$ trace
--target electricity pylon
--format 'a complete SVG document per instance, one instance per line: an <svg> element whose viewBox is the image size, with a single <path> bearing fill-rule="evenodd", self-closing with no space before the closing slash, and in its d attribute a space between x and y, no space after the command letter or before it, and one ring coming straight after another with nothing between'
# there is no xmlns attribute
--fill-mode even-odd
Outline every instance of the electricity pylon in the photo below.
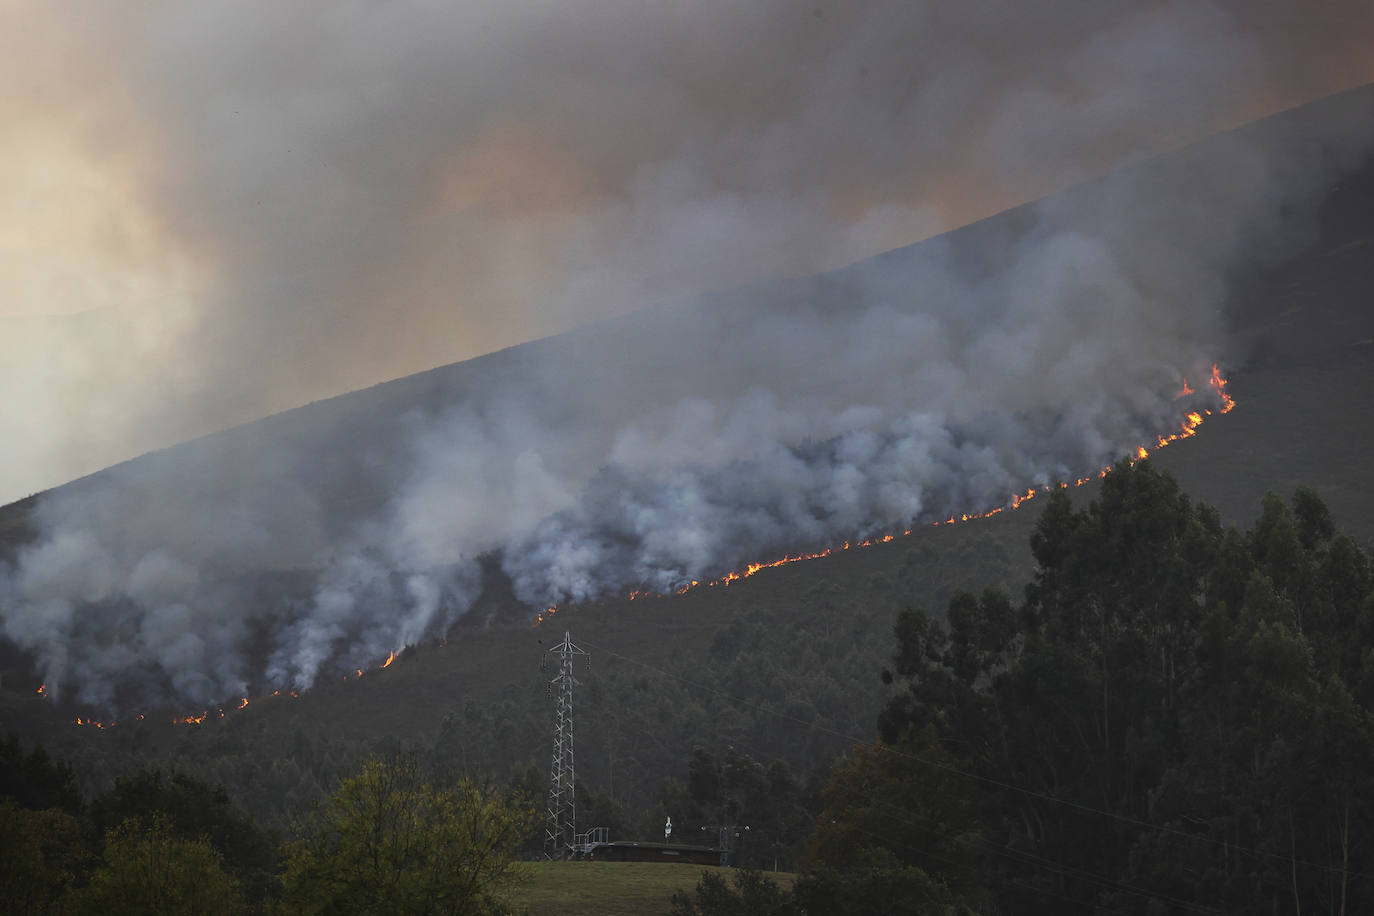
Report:
<svg viewBox="0 0 1374 916"><path fill-rule="evenodd" d="M573 675L574 657L587 654L571 642L570 633L565 631L564 641L547 651L559 655L559 673L550 681L550 688L558 691L545 842L546 859L562 858L575 842L576 826L575 822L573 722L573 691L578 682Z"/></svg>

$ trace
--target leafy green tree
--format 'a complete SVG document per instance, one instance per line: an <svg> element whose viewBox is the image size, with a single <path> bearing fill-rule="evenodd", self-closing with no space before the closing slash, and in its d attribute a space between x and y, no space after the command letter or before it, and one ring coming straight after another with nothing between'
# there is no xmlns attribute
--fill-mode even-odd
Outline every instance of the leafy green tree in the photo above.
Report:
<svg viewBox="0 0 1374 916"><path fill-rule="evenodd" d="M290 854L285 879L288 911L303 913L476 914L505 912L500 895L523 875L512 854L538 822L536 809L511 803L508 799L465 780L444 788L425 781L415 756L395 755L385 759L372 758L358 774L343 781L336 792L319 806Z"/></svg>
<svg viewBox="0 0 1374 916"><path fill-rule="evenodd" d="M78 819L86 810L72 769L66 762L52 759L40 745L27 752L12 734L0 739L0 912L37 913L60 911L60 899L89 869L94 853Z"/></svg>
<svg viewBox="0 0 1374 916"><path fill-rule="evenodd" d="M82 811L82 800L73 769L65 762L52 760L41 745L25 753L17 737L7 734L0 742L0 797L10 797L19 807L35 810L54 808L62 810L72 815L80 815Z"/></svg>
<svg viewBox="0 0 1374 916"><path fill-rule="evenodd" d="M1336 532L1334 522L1326 505L1314 490L1304 485L1300 485L1296 488L1292 502L1293 512L1302 546L1309 551L1315 550L1335 536Z"/></svg>
<svg viewBox="0 0 1374 916"><path fill-rule="evenodd" d="M975 892L978 878L965 833L977 820L961 782L963 777L952 769L962 763L939 744L934 728L928 727L894 745L881 742L856 747L834 771L822 794L824 805L812 837L809 859L823 870L863 873L866 880L884 884L902 877L893 873L909 866L922 874L939 873L945 883L964 893ZM833 874L815 882L816 892L846 883ZM917 879L915 870L903 878ZM851 883L863 883L856 876Z"/></svg>
<svg viewBox="0 0 1374 916"><path fill-rule="evenodd" d="M815 845L816 860L843 884L869 869L877 881L917 879L914 868L983 908L1031 912L1169 912L1201 907L1240 912L1365 912L1374 905L1374 785L1366 762L1374 757L1374 649L1374 603L1368 559L1350 539L1335 532L1326 507L1312 491L1300 487L1290 506L1270 493L1249 533L1223 530L1215 510L1191 502L1172 478L1143 462L1115 467L1089 505L1076 508L1063 489L1051 493L1030 541L1037 567L1020 608L996 593L953 595L944 621L911 609L898 616L893 667L883 679L899 688L879 718L880 745L856 753L832 778Z"/></svg>
<svg viewBox="0 0 1374 916"><path fill-rule="evenodd" d="M240 885L249 904L256 907L279 896L279 843L274 835L260 827L235 806L223 786L214 786L182 773L165 774L158 769L142 769L116 778L111 788L92 802L90 815L95 828L102 834L132 818L149 829L159 818L176 837L192 841L204 838L222 858L225 869Z"/></svg>
<svg viewBox="0 0 1374 916"><path fill-rule="evenodd" d="M0 798L0 912L35 914L58 911L59 900L87 867L91 855L83 841L81 824L67 812L54 808L38 811L25 810L16 806L11 800Z"/></svg>
<svg viewBox="0 0 1374 916"><path fill-rule="evenodd" d="M93 875L88 886L72 894L67 902L73 912L137 916L156 914L203 914L207 916L227 916L243 911L237 882L221 868L220 856L206 839L189 840L179 837L164 818L159 815L146 825L132 818L107 832L102 866Z"/></svg>

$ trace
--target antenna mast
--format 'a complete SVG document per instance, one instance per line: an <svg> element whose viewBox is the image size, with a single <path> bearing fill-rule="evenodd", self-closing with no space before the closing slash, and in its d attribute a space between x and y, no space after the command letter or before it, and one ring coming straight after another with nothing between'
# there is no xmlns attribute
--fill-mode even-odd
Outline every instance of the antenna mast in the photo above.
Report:
<svg viewBox="0 0 1374 916"><path fill-rule="evenodd" d="M573 740L573 689L579 683L573 675L574 657L589 655L572 643L569 632L565 631L564 641L548 650L550 654L557 653L559 660L559 673L550 681L550 688L558 691L552 759L545 845L546 859L562 858L575 842L574 753Z"/></svg>

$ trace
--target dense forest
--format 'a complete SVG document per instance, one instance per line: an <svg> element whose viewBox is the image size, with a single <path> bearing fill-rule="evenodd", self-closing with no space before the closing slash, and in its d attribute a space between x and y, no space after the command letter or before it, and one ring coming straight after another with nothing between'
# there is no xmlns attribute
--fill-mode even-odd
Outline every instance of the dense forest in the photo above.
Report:
<svg viewBox="0 0 1374 916"><path fill-rule="evenodd" d="M1076 507L1064 489L1050 494L1029 538L1035 571L1019 603L1000 588L953 592L941 616L908 607L897 618L888 666L871 674L890 691L873 742L854 745L826 772L797 775L762 742L681 747L649 804L629 811L599 783L580 785L581 822L641 831L668 811L685 834L715 823L750 824L733 848L737 865L803 869L793 889L783 891L758 872L741 871L733 887L712 876L673 904L678 913L917 912L1365 912L1374 907L1374 801L1366 763L1374 754L1374 588L1367 553L1336 528L1318 495L1300 486L1289 502L1270 494L1249 531L1223 526L1216 511L1185 496L1173 478L1146 461L1114 468L1093 501ZM456 763L461 731L452 723L436 746L382 754L330 781L324 797L285 824L263 825L234 806L225 790L190 777L147 769L130 772L88 801L69 766L11 739L0 745L3 903L29 912L113 909L122 898L157 908L130 888L157 861L169 895L212 888L229 911L363 911L401 904L410 912L497 912L512 900L491 891L513 875L501 868L475 876L466 897L443 882L426 884L462 836L490 835L493 864L537 851L541 772L529 764L476 779L481 767ZM360 851L359 811L408 812L387 822L405 828L394 842ZM358 890L378 884L357 863L390 861L397 886L382 904ZM722 631L721 653L749 653L748 633ZM773 717L805 716L805 708L774 705ZM721 694L704 688L693 701L709 705Z"/></svg>
<svg viewBox="0 0 1374 916"><path fill-rule="evenodd" d="M1368 556L1335 526L1318 495L1300 486L1289 504L1271 493L1249 532L1223 527L1216 512L1181 493L1173 478L1144 463L1116 467L1097 501L1076 510L1062 491L1050 498L1030 540L1038 570L1019 606L996 590L955 596L943 621L913 609L899 616L894 662L883 677L902 687L880 716L880 742L857 751L831 777L813 848L818 860L858 867L880 862L937 876L969 906L979 912L1368 912L1374 905L1374 800L1367 763L1374 751L1374 602Z"/></svg>

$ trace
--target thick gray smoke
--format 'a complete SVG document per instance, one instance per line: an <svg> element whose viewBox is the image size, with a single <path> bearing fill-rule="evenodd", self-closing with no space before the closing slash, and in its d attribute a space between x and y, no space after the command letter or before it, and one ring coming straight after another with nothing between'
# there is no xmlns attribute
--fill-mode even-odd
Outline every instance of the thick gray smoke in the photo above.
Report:
<svg viewBox="0 0 1374 916"><path fill-rule="evenodd" d="M160 447L303 404L661 302L777 275L803 276L932 236L1155 152L1374 79L1374 6L1363 0L1136 0L1107 4L1067 0L705 1L646 3L609 0L332 3L311 7L204 0L193 4L0 4L0 30L17 38L0 58L0 161L9 193L0 198L0 422L0 501L8 501Z"/></svg>
<svg viewBox="0 0 1374 916"><path fill-rule="evenodd" d="M968 229L811 278L767 281L658 308L274 418L122 465L45 495L32 520L39 534L0 575L3 635L34 654L51 693L116 712L219 701L375 664L395 648L446 632L499 572L529 607L713 577L747 562L1004 504L1012 492L1091 472L1180 423L1179 382L1198 382L1223 352L1219 313L1232 275L1302 242L1306 204L1362 144L1367 107L1296 128L1283 143L1231 137L1162 164L1145 164ZM294 95L245 65L234 44L262 40L205 12L178 19L144 43L150 68L214 36L229 49L195 80L161 87L191 141L153 184L167 224L231 268L210 298L212 319L196 326L195 404L228 403L292 374L336 384L352 355L377 370L411 347L428 361L480 317L453 299L513 302L575 320L768 274L800 275L932 230L961 210L1123 161L1250 111L1250 86L1286 86L1273 71L1309 60L1301 33L1288 48L1266 13L1248 28L1227 4L1143 5L1117 19L1089 6L996 4L960 23L922 4L873 4L868 12L817 8L820 29L764 5L715 9L728 23L601 9L593 19L634 33L620 36L576 21L578 5L495 20L457 49L377 27L369 45L349 18L320 50L325 65L302 84L285 49L271 55ZM241 89L251 129L234 129L229 107L193 107L220 83ZM438 86L474 85L457 109L418 91L429 74ZM360 69L377 95L340 99ZM297 138L309 156L283 159L282 137ZM276 22L282 41L318 26ZM1068 63L1058 77L1041 72L1047 54ZM1091 153L1067 166L1061 153L1082 147ZM415 303L394 316L379 304Z"/></svg>
<svg viewBox="0 0 1374 916"><path fill-rule="evenodd" d="M147 457L54 492L38 503L38 537L3 578L4 634L36 655L51 692L116 711L151 702L208 703L272 687L309 687L320 675L375 663L392 649L444 633L476 600L495 561L531 609L638 588L666 590L792 549L812 548L1004 504L1012 493L1091 472L1177 426L1186 410L1214 403L1201 383L1213 361L1227 273L1302 240L1307 201L1365 142L1369 94L1356 110L1281 133L1281 144L1231 136L926 243L809 279L765 283L616 320L476 361L449 380L421 376ZM1174 399L1185 376L1201 391L1191 400Z"/></svg>

